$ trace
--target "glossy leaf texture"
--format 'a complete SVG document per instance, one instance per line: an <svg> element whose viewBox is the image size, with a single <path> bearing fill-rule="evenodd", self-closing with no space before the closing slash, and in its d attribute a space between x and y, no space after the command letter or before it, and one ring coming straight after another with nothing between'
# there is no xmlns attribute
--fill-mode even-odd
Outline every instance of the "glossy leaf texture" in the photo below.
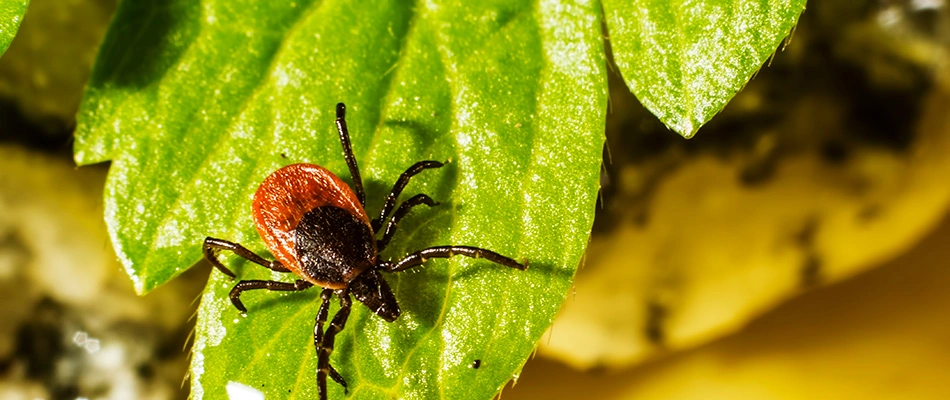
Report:
<svg viewBox="0 0 950 400"><path fill-rule="evenodd" d="M302 161L323 165L349 181L334 124L334 104L345 101L353 145L367 191L369 215L375 215L399 174L419 159L450 160L445 167L417 175L402 198L425 192L441 204L433 208L417 207L403 222L383 258L395 258L428 246L454 244L484 247L532 263L526 272L471 259L431 260L416 270L386 276L404 312L395 323L386 323L357 302L333 353L332 364L348 380L350 398L490 398L518 373L565 297L588 240L598 187L606 108L606 74L599 5L590 2L510 1L400 3L341 1L122 1L102 47L78 117L75 158L81 164L113 160L105 192L106 218L115 247L140 293L149 291L199 261L205 235L236 241L271 259L253 226L250 202L260 180L281 166ZM317 288L297 293L254 291L241 296L250 313L241 317L226 296L235 282L214 270L200 304L190 380L195 398L222 398L235 391L256 389L270 398L316 398L316 357L311 335L320 297ZM243 279L294 279L222 253L222 259ZM330 398L343 398L343 388L330 381Z"/></svg>
<svg viewBox="0 0 950 400"><path fill-rule="evenodd" d="M0 56L6 51L16 34L29 4L29 0L0 0Z"/></svg>
<svg viewBox="0 0 950 400"><path fill-rule="evenodd" d="M603 0L603 8L614 60L629 88L643 105L671 129L688 138L724 107L776 50L784 38L788 37L805 7L805 0Z"/></svg>

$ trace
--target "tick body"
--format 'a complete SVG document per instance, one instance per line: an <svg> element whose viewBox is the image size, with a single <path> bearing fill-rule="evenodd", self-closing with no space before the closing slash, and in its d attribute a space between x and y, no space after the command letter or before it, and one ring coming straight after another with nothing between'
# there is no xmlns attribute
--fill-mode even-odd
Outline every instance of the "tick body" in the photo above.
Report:
<svg viewBox="0 0 950 400"><path fill-rule="evenodd" d="M377 251L370 222L357 197L345 183L326 169L312 164L294 164L279 169L266 178L256 192L252 207L257 230L267 246L282 265L308 282L321 287L333 289L343 289L355 277L374 265Z"/></svg>
<svg viewBox="0 0 950 400"><path fill-rule="evenodd" d="M381 260L379 255L395 233L398 223L415 206L422 204L432 207L438 204L425 194L417 194L395 208L399 195L413 176L427 169L439 168L444 164L437 161L420 161L405 171L396 182L386 200L378 218L371 220L365 210L365 197L357 163L352 151L345 119L345 105L337 104L337 126L345 158L354 184L352 188L328 170L314 164L294 164L279 169L264 179L254 196L252 208L257 230L276 260L269 261L236 243L210 237L205 239L203 249L205 257L218 269L232 278L237 276L217 259L217 251L228 250L252 262L278 272L294 273L300 278L293 282L257 280L240 280L228 294L235 307L244 314L248 311L240 299L240 293L249 290L300 291L316 286L322 288L321 303L314 328L314 344L318 359L316 375L319 399L327 399L326 381L327 375L346 389L345 379L328 363L336 335L344 328L352 305L351 295L388 323L395 321L401 313L395 297L382 274L398 272L420 265L430 258L447 258L456 255L485 259L504 266L524 270L528 265L527 259L520 263L513 259L483 248L451 245L426 248L395 261ZM331 297L335 294L340 300L341 307L325 330Z"/></svg>

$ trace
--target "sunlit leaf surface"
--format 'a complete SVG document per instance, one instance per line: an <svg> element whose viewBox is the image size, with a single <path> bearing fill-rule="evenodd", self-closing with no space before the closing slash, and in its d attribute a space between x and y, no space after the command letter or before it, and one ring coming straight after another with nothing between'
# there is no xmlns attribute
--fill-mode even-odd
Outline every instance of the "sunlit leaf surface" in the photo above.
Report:
<svg viewBox="0 0 950 400"><path fill-rule="evenodd" d="M23 17L30 0L0 0L0 56L4 53L9 46L15 36L18 29L23 19Z"/></svg>
<svg viewBox="0 0 950 400"><path fill-rule="evenodd" d="M789 35L805 6L804 0L604 0L604 12L615 62L628 86L642 104L671 129L686 137L692 137L699 128L720 111L774 52L784 38Z"/></svg>
<svg viewBox="0 0 950 400"><path fill-rule="evenodd" d="M417 271L386 276L404 312L396 323L386 323L358 304L337 343L331 362L348 382L351 398L489 398L519 371L564 298L587 241L597 192L606 105L605 68L598 5L563 2L475 2L465 5L431 3L410 5L340 1L123 1L103 45L79 115L75 155L80 164L113 160L105 194L106 217L116 250L139 291L145 293L188 268L201 257L200 244L206 235L237 241L270 258L252 225L250 200L260 180L280 166L302 161L319 164L349 179L333 124L335 103L345 102L355 152L367 187L369 214L376 214L389 187L406 167L421 159L451 160L446 167L418 175L405 194L425 192L442 205L412 212L382 257L393 258L424 247L449 244L482 246L532 263L525 273L472 259L433 260ZM242 297L250 312L244 318L230 304L226 295L235 282L214 271L201 301L192 366L194 398L224 398L227 391L254 388L273 398L316 398L315 355L311 337L319 290L294 293L251 292ZM226 260L242 279L293 279L232 258ZM343 389L331 381L330 398L342 398Z"/></svg>

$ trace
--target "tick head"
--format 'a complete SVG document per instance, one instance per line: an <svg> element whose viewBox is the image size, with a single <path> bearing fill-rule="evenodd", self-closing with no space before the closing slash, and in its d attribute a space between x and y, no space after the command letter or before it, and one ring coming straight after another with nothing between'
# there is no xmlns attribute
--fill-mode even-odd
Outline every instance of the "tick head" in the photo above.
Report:
<svg viewBox="0 0 950 400"><path fill-rule="evenodd" d="M401 311L398 305L395 297L387 283L377 269L369 269L354 279L350 284L350 291L356 299L365 305L376 314L388 322L394 322L399 316Z"/></svg>

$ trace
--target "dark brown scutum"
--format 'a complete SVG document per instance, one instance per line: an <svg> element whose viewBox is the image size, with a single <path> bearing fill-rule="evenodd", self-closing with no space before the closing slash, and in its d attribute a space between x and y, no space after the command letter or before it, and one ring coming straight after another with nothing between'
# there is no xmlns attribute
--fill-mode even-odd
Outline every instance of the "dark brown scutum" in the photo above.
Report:
<svg viewBox="0 0 950 400"><path fill-rule="evenodd" d="M307 212L294 230L297 256L301 267L300 275L311 280L329 283L337 288L343 288L358 275L375 264L376 250L374 235L367 224L347 210L332 206L322 206Z"/></svg>

